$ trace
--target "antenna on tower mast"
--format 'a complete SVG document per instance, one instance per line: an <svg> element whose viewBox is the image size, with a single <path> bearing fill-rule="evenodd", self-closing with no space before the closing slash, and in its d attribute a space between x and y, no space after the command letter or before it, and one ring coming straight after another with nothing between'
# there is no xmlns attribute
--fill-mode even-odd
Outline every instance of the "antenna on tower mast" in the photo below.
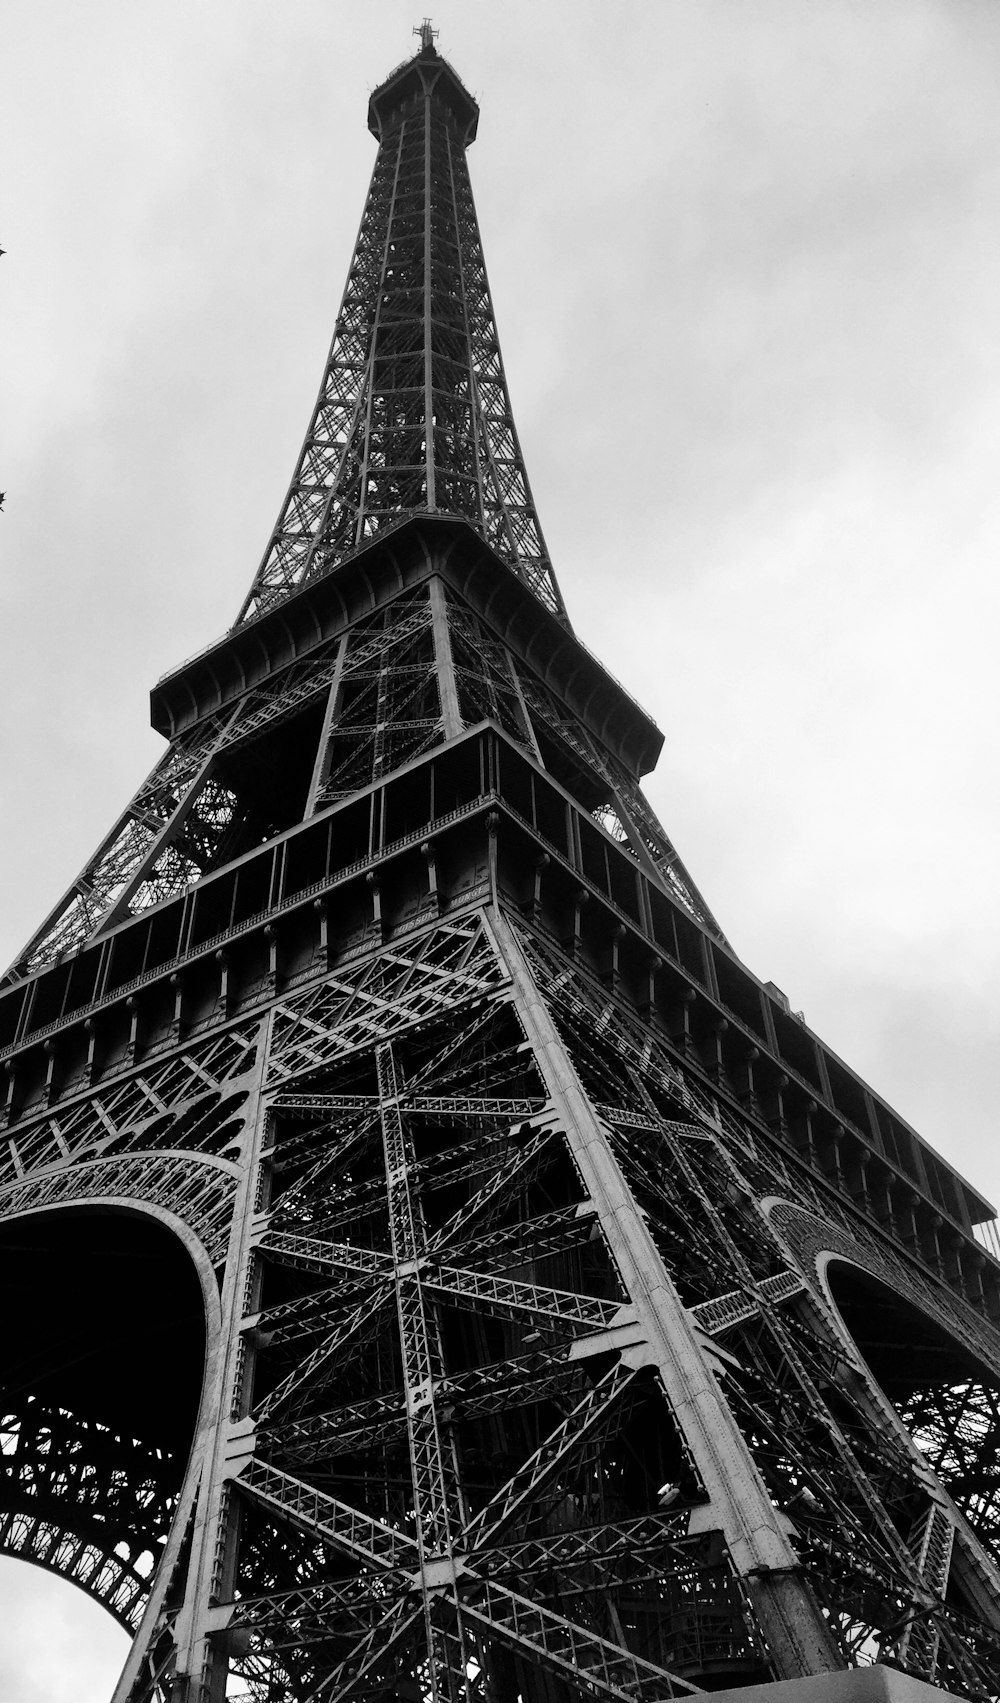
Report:
<svg viewBox="0 0 1000 1703"><path fill-rule="evenodd" d="M432 22L429 17L425 17L419 26L414 26L412 33L420 37L421 51L433 48L434 40L438 37L440 32L432 28Z"/></svg>

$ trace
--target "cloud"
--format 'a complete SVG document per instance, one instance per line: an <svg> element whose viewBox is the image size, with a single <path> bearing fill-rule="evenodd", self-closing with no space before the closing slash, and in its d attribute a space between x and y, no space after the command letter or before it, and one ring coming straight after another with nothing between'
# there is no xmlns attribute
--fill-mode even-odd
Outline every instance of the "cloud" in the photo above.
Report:
<svg viewBox="0 0 1000 1703"><path fill-rule="evenodd" d="M3 1635L0 1641L0 1696L12 1703L106 1703L128 1650L128 1638L107 1612L78 1589L34 1566L0 1557L0 1592L3 1602Z"/></svg>

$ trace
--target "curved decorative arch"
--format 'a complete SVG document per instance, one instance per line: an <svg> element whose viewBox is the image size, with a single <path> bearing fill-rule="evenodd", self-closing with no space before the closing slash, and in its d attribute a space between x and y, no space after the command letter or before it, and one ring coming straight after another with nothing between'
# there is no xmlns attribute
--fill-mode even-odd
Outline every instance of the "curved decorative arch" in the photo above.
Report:
<svg viewBox="0 0 1000 1703"><path fill-rule="evenodd" d="M176 1452L165 1449L156 1436L157 1414L143 1437L126 1401L121 1424L95 1413L78 1412L51 1387L0 1389L0 1552L33 1563L74 1583L108 1610L122 1627L134 1634L147 1602L161 1556L167 1558L177 1547L169 1538L177 1510L191 1505L200 1468L198 1440L215 1421L218 1396L214 1374L220 1352L221 1310L218 1268L226 1255L237 1184L237 1166L215 1157L169 1150L153 1150L70 1165L31 1176L0 1189L0 1237L10 1237L20 1224L44 1225L49 1236L86 1238L93 1225L104 1225L111 1246L124 1232L135 1246L147 1241L140 1222L156 1226L152 1246L176 1249L167 1286L150 1306L151 1341L134 1362L154 1376L157 1321L169 1316L179 1272L190 1271L189 1309L197 1292L204 1330L204 1353L194 1369L201 1346L196 1331L189 1374L198 1377L197 1405Z"/></svg>
<svg viewBox="0 0 1000 1703"><path fill-rule="evenodd" d="M770 1223L804 1275L819 1288L829 1305L834 1305L825 1274L831 1259L840 1259L854 1265L916 1304L943 1330L960 1341L963 1347L1000 1379L1000 1334L974 1309L964 1304L951 1289L939 1289L932 1277L924 1275L916 1265L896 1255L891 1248L859 1228L856 1232L837 1224L784 1197L773 1196L760 1203Z"/></svg>
<svg viewBox="0 0 1000 1703"><path fill-rule="evenodd" d="M874 1407L912 1456L929 1498L923 1535L931 1546L936 1538L942 1572L934 1587L943 1597L950 1571L985 1623L1000 1630L1000 1470L992 1465L986 1434L1000 1425L1000 1335L951 1293L942 1299L933 1280L862 1232L856 1235L785 1199L774 1197L762 1203L775 1230L822 1304L830 1328L836 1332ZM932 1350L934 1337L946 1353L941 1371L914 1381L927 1387L900 1404L891 1388L884 1388L869 1344L856 1335L842 1309L832 1274L838 1266L867 1280L876 1299L880 1292L893 1300L897 1313L925 1321ZM962 1420L972 1423L963 1453ZM913 1345L919 1352L919 1327Z"/></svg>
<svg viewBox="0 0 1000 1703"><path fill-rule="evenodd" d="M239 1172L235 1164L215 1157L178 1150L164 1149L140 1151L48 1169L0 1188L0 1221L53 1207L78 1205L135 1207L150 1212L180 1236L197 1264L201 1255L214 1267L225 1257Z"/></svg>
<svg viewBox="0 0 1000 1703"><path fill-rule="evenodd" d="M79 1514L74 1520L75 1529L64 1523L56 1523L24 1505L0 1511L0 1554L36 1565L76 1585L102 1605L127 1632L134 1635L146 1602L157 1557L150 1551L140 1549L135 1557L123 1556L107 1546L92 1528L89 1532ZM80 1434L78 1447L87 1447L86 1434ZM64 1422L72 1417L60 1412L54 1417Z"/></svg>

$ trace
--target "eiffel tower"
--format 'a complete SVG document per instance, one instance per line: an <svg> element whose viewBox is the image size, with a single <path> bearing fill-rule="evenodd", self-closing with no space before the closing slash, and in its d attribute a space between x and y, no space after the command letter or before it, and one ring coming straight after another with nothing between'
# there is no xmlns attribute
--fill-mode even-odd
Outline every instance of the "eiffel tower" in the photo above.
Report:
<svg viewBox="0 0 1000 1703"><path fill-rule="evenodd" d="M709 1690L833 1703L997 1695L1000 1685L999 1266L974 1237L991 1207L738 960L639 788L662 744L654 724L574 636L540 529L512 417L466 162L479 110L423 25L418 49L370 97L378 154L319 396L278 522L233 629L154 687L151 717L168 750L0 985L0 1251L8 1292L0 1433L0 1550L62 1574L104 1605L134 1638L113 1702L659 1703Z"/></svg>

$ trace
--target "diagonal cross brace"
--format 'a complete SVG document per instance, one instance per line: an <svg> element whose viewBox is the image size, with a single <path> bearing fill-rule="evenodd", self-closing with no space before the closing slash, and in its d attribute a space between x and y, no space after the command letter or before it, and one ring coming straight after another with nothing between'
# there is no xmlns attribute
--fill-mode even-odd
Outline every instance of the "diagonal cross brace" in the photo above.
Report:
<svg viewBox="0 0 1000 1703"><path fill-rule="evenodd" d="M413 1569L417 1561L417 1546L411 1537L260 1460L250 1459L234 1482L240 1490L278 1513L313 1537L358 1562L391 1574Z"/></svg>
<svg viewBox="0 0 1000 1703"><path fill-rule="evenodd" d="M802 1293L806 1286L800 1274L789 1270L779 1272L762 1281L754 1287L734 1290L716 1298L698 1304L691 1309L692 1317L700 1328L710 1335L720 1334L759 1315L761 1300L776 1304Z"/></svg>
<svg viewBox="0 0 1000 1703"><path fill-rule="evenodd" d="M620 1703L663 1703L667 1699L705 1694L700 1688L610 1642L491 1580L480 1604L462 1603L462 1616L485 1638L495 1640L562 1678L572 1692L584 1692L588 1697Z"/></svg>
<svg viewBox="0 0 1000 1703"><path fill-rule="evenodd" d="M342 1703L379 1680L378 1690L382 1691L399 1672L399 1659L404 1647L414 1642L423 1624L423 1607L404 1599L395 1604L377 1625L359 1641L333 1672L302 1696L302 1703ZM391 1670L386 1671L384 1665L393 1657Z"/></svg>
<svg viewBox="0 0 1000 1703"><path fill-rule="evenodd" d="M349 1342L358 1347L382 1326L381 1313L392 1297L392 1286L385 1283L370 1292L364 1299L310 1355L296 1366L269 1394L261 1404L257 1412L258 1419L263 1422L317 1373L321 1366L327 1365Z"/></svg>
<svg viewBox="0 0 1000 1703"><path fill-rule="evenodd" d="M534 1285L439 1262L435 1256L415 1258L424 1288L513 1316L528 1314L593 1331L609 1329L633 1315L622 1303ZM345 1243L335 1243L268 1230L261 1243L263 1250L285 1256L314 1269L326 1267L339 1268L366 1276L388 1279L393 1272L393 1256Z"/></svg>
<svg viewBox="0 0 1000 1703"><path fill-rule="evenodd" d="M617 1404L634 1383L637 1373L619 1360L589 1391L565 1419L547 1438L494 1498L466 1528L464 1538L470 1551L486 1546L511 1524L538 1493L561 1469L565 1461L584 1441L606 1433L618 1421Z"/></svg>

